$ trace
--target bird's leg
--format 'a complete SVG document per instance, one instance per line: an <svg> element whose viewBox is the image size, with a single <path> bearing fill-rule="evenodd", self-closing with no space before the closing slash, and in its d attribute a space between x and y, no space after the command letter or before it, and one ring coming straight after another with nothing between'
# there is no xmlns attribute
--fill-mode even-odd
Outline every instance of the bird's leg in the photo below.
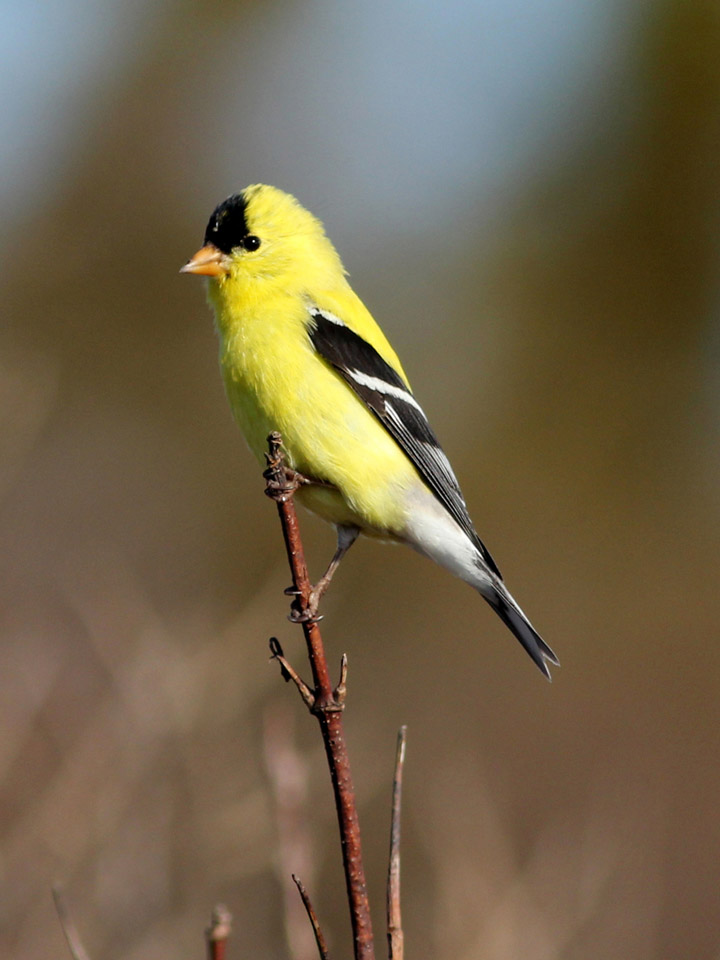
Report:
<svg viewBox="0 0 720 960"><path fill-rule="evenodd" d="M320 600L326 591L341 561L359 535L360 531L357 527L349 526L337 526L337 548L324 574L312 588L309 600L309 606L315 615Z"/></svg>
<svg viewBox="0 0 720 960"><path fill-rule="evenodd" d="M339 526L337 528L337 548L324 574L311 589L307 604L300 611L298 602L294 601L290 618L297 623L316 618L319 602L329 586L333 576L343 558L358 537L360 532L359 528L352 526ZM286 593L294 593L291 587Z"/></svg>

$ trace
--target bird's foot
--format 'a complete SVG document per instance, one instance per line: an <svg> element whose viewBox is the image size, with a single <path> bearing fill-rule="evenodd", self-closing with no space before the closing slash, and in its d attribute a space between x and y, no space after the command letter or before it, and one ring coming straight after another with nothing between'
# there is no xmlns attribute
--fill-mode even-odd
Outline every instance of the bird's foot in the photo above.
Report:
<svg viewBox="0 0 720 960"><path fill-rule="evenodd" d="M287 467L279 471L275 465L271 465L263 474L266 483L265 494L273 499L281 500L294 494L301 486L311 482L297 472Z"/></svg>
<svg viewBox="0 0 720 960"><path fill-rule="evenodd" d="M274 432L269 437L269 452L265 454L267 467L263 474L266 484L265 494L279 502L283 502L293 495L299 487L312 482L286 463L279 433Z"/></svg>
<svg viewBox="0 0 720 960"><path fill-rule="evenodd" d="M306 602L304 602L303 597L300 591L293 587L286 588L284 593L294 597L291 606L291 610L288 618L291 622L300 624L309 623L316 623L323 619L322 615L318 614L319 603L324 590L320 588L320 583L312 588Z"/></svg>

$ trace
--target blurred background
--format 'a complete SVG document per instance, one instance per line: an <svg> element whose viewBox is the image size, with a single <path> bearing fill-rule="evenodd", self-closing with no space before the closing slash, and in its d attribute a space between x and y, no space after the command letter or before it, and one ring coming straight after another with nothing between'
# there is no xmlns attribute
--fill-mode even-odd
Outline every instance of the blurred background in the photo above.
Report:
<svg viewBox="0 0 720 960"><path fill-rule="evenodd" d="M303 876L337 956L350 955L334 811L317 727L268 661L267 638L275 634L305 673L300 631L286 622L288 573L276 516L227 408L217 368L215 336L201 283L177 271L200 244L210 210L225 196L257 180L283 187L324 220L358 291L392 340L461 480L472 516L513 591L563 662L549 686L493 614L470 589L412 552L364 541L347 558L324 605L328 657L350 656L347 729L359 799L380 956L391 775L396 728L409 724L403 852L407 955L466 960L720 957L720 697L719 219L720 9L714 0L511 0L338 3L66 0L62 3L4 4L0 51L1 434L0 953L27 960L64 955L49 885L60 881L91 957L130 960L203 956L202 932L214 902L225 901L236 918L231 957L312 958L304 922L285 906L283 884L292 870ZM308 515L302 522L313 571L320 572L333 549L333 532Z"/></svg>

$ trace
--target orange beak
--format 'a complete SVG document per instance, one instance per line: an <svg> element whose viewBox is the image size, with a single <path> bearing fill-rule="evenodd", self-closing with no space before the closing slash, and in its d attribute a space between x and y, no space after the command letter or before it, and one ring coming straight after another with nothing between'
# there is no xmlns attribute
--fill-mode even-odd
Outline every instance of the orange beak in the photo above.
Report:
<svg viewBox="0 0 720 960"><path fill-rule="evenodd" d="M229 272L230 258L211 243L203 247L181 268L180 272L218 278L224 276Z"/></svg>

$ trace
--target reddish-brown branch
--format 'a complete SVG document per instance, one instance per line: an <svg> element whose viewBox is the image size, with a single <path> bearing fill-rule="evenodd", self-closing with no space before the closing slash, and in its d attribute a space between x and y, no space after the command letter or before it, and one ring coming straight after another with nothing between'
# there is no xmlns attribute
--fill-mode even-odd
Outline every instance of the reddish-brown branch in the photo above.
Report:
<svg viewBox="0 0 720 960"><path fill-rule="evenodd" d="M398 733L392 803L390 850L387 889L387 932L390 960L403 960L404 950L404 939L402 927L400 896L400 843L401 821L402 782L406 740L406 728L403 724Z"/></svg>
<svg viewBox="0 0 720 960"><path fill-rule="evenodd" d="M208 960L225 960L227 941L230 935L232 918L225 905L219 904L213 909L210 926L206 930L206 936Z"/></svg>
<svg viewBox="0 0 720 960"><path fill-rule="evenodd" d="M361 850L360 833L353 786L342 721L346 667L344 662L339 687L333 690L317 619L306 615L312 587L306 564L293 497L302 480L286 467L281 449L281 436L276 432L269 436L268 469L264 472L268 482L266 492L277 504L296 595L295 607L304 632L313 678L313 699L310 708L319 721L329 765L339 823L343 858L353 933L355 960L374 960L373 933Z"/></svg>

